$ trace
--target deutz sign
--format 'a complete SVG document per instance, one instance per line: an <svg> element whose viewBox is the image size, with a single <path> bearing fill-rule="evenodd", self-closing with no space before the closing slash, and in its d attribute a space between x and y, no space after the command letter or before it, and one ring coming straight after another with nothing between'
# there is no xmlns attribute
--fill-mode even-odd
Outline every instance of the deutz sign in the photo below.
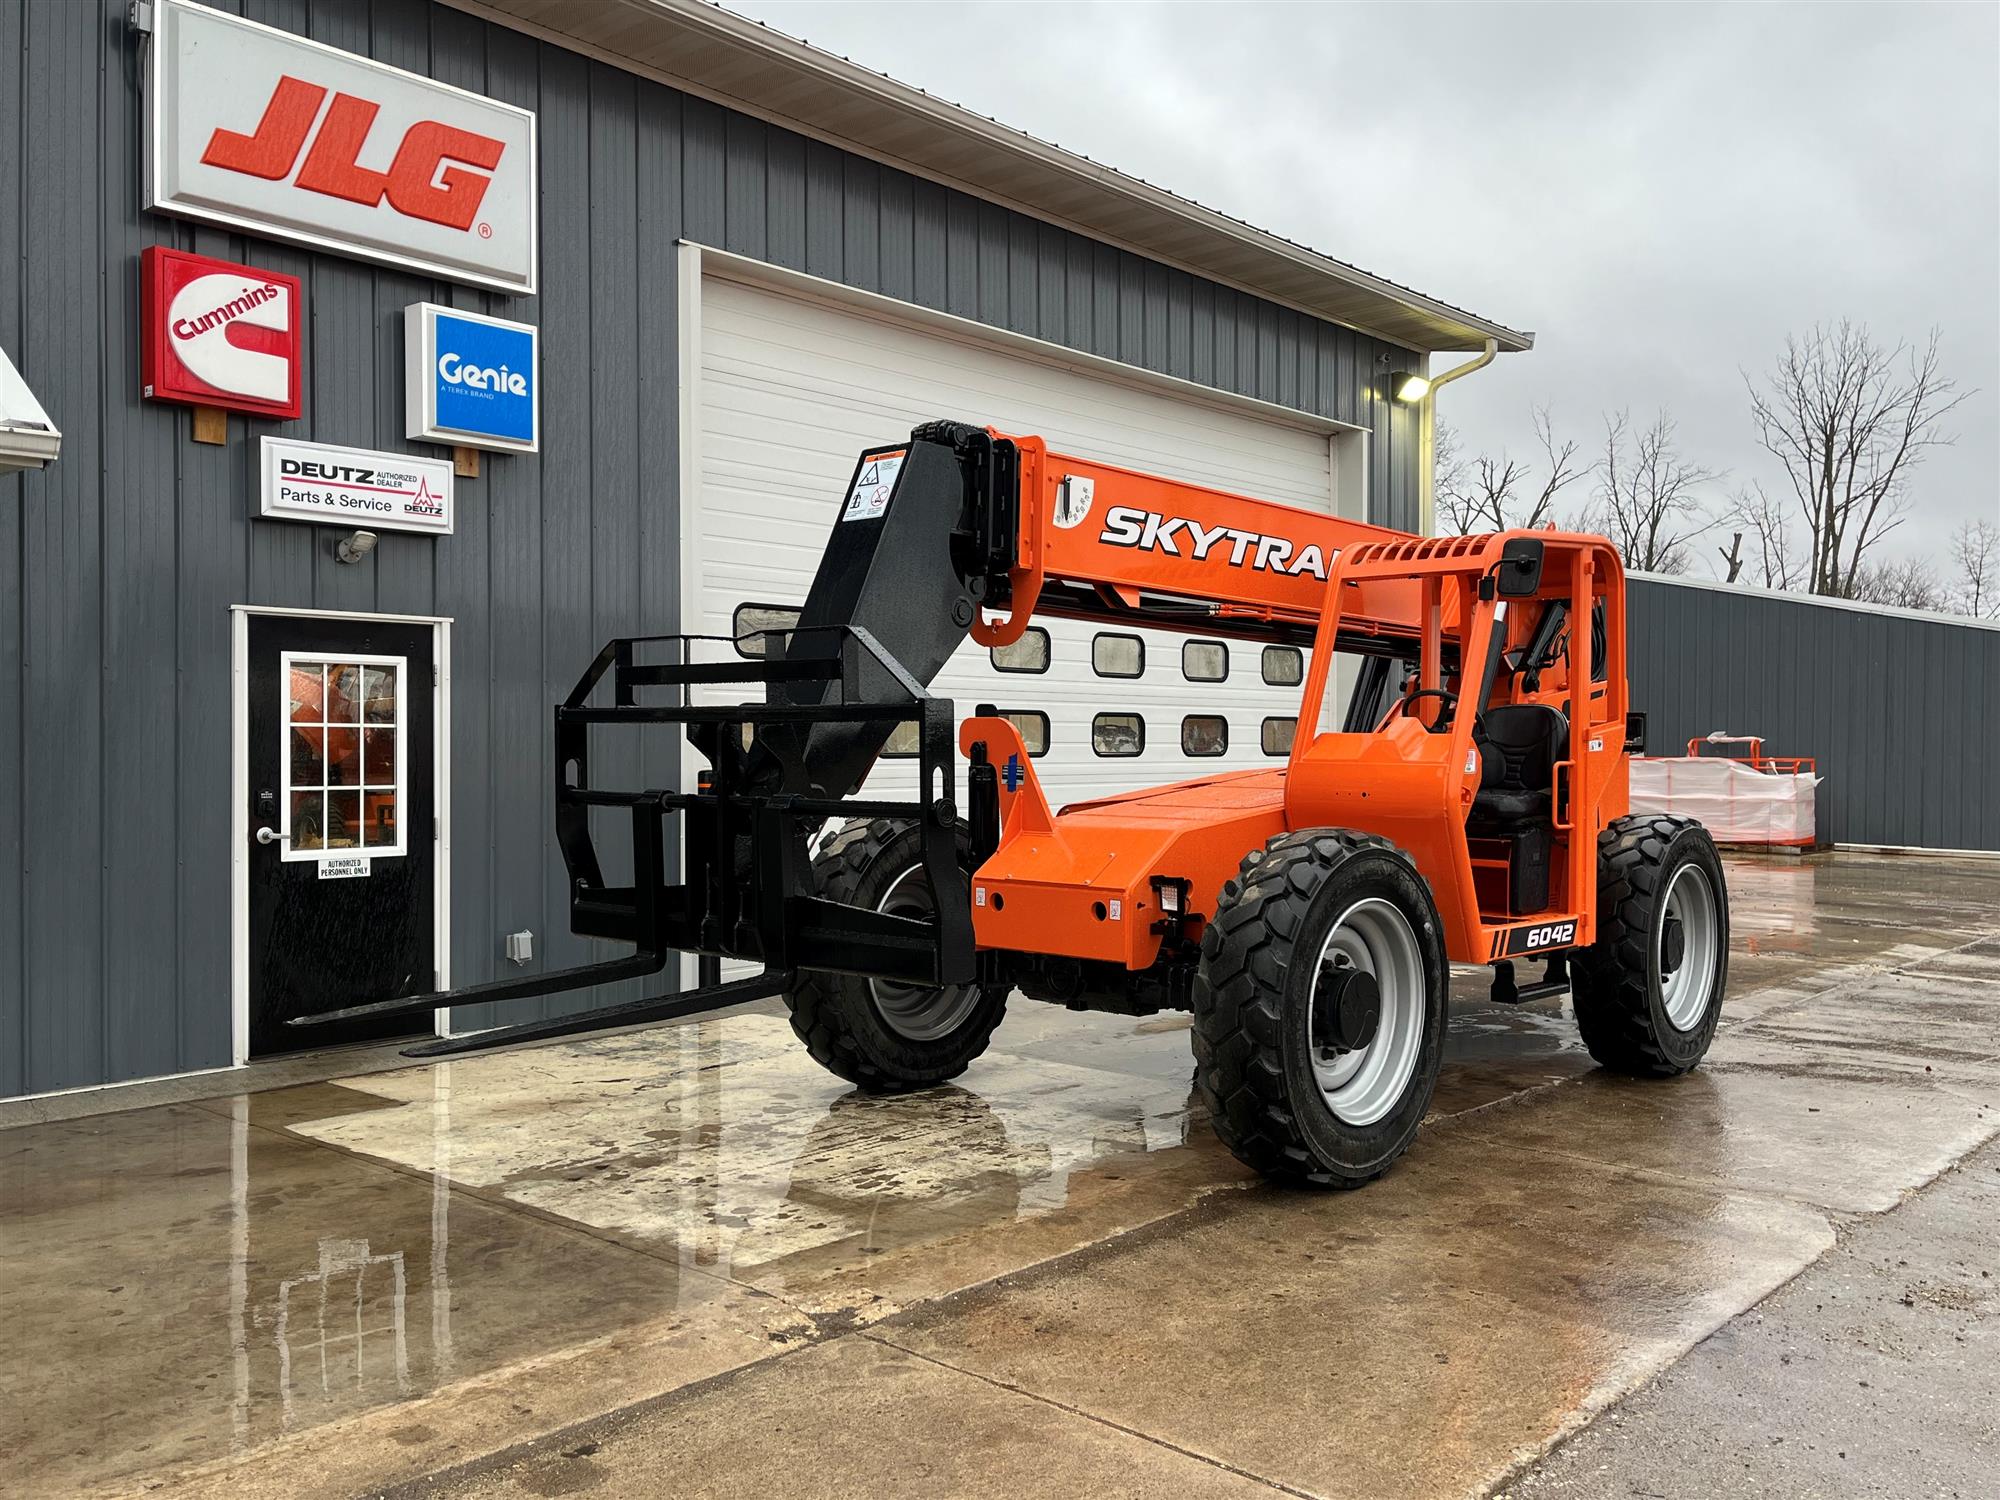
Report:
<svg viewBox="0 0 2000 1500"><path fill-rule="evenodd" d="M146 205L151 208L521 295L534 292L537 266L535 114L184 0L162 0L150 60Z"/></svg>

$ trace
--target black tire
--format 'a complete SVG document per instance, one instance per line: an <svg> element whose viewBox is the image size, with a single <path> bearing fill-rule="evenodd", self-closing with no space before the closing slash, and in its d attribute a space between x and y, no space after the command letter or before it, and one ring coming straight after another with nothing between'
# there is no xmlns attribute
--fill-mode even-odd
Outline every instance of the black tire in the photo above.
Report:
<svg viewBox="0 0 2000 1500"><path fill-rule="evenodd" d="M1726 984L1729 949L1729 917L1726 885L1719 855L1707 830L1693 819L1663 814L1643 814L1617 819L1598 836L1599 912L1596 942L1575 954L1571 964L1572 1002L1580 1033L1592 1057L1607 1069L1640 1076L1667 1077L1691 1071L1706 1053L1717 1027ZM1699 940L1709 948L1714 967L1703 994L1669 995L1669 985L1696 979L1693 923L1680 919L1679 957L1673 960L1669 906L1680 912L1682 897L1669 902L1669 892L1685 880L1688 902L1698 899L1703 884L1712 903L1712 929Z"/></svg>
<svg viewBox="0 0 2000 1500"><path fill-rule="evenodd" d="M1381 1175L1410 1144L1429 1106L1441 1065L1449 978L1441 927L1429 887L1406 854L1378 836L1322 828L1282 835L1244 859L1237 878L1226 883L1214 919L1206 929L1193 994L1193 1038L1197 1083L1218 1135L1240 1160L1268 1176L1323 1188L1355 1188ZM1421 994L1399 996L1419 1033L1402 1047L1412 1070L1380 1117L1354 1124L1337 1113L1314 1070L1353 1056L1314 1046L1312 1008L1321 959L1340 919L1374 897L1399 912L1409 940L1406 989L1421 975Z"/></svg>
<svg viewBox="0 0 2000 1500"><path fill-rule="evenodd" d="M1005 987L967 987L947 992L892 985L878 991L877 982L850 975L801 970L786 997L793 1028L816 1061L871 1094L892 1094L930 1087L958 1076L985 1050L1004 1013L1007 994ZM813 863L817 891L829 899L874 910L922 860L920 829L912 822L879 819L849 823L827 841ZM907 1009L921 1005L931 995L947 1028L936 1035L910 1035L911 1019L900 1030L891 1018L899 1004ZM959 833L960 865L970 870L970 843L962 827Z"/></svg>

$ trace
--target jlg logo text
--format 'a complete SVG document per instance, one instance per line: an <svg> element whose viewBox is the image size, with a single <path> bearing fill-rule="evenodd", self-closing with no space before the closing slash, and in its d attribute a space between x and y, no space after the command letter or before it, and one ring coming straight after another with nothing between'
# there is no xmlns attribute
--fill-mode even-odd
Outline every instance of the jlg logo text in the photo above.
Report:
<svg viewBox="0 0 2000 1500"><path fill-rule="evenodd" d="M386 172L363 167L358 163L381 106L354 94L336 91L321 115L330 90L288 74L281 77L253 133L215 129L201 158L203 163L267 180L291 179L296 187L376 208L385 200L401 214L462 231L470 230L506 147L500 140L433 120L418 121L405 131Z"/></svg>

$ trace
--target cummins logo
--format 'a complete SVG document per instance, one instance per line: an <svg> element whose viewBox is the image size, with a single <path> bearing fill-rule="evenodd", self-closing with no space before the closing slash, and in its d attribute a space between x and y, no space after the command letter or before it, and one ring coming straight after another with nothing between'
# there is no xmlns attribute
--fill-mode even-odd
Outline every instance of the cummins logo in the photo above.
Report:
<svg viewBox="0 0 2000 1500"><path fill-rule="evenodd" d="M1289 538L1222 526L1208 527L1187 517L1169 517L1145 509L1119 506L1107 511L1099 541L1111 545L1189 557L1198 562L1217 555L1230 565L1291 576L1307 575L1326 580L1328 560L1316 543L1301 548Z"/></svg>
<svg viewBox="0 0 2000 1500"><path fill-rule="evenodd" d="M300 288L297 278L156 246L142 253L142 383L144 396L288 419L299 416L302 357Z"/></svg>

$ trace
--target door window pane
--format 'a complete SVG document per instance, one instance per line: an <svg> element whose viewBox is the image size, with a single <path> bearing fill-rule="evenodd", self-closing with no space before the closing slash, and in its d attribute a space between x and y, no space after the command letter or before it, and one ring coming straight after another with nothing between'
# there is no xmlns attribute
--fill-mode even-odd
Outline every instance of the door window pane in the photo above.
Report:
<svg viewBox="0 0 2000 1500"><path fill-rule="evenodd" d="M294 662L288 671L289 697L289 719L294 722L315 723L323 721L322 700L325 666L319 662Z"/></svg>
<svg viewBox="0 0 2000 1500"><path fill-rule="evenodd" d="M371 791L364 794L364 842L369 849L395 848L397 842L397 825L396 821L397 795L392 791Z"/></svg>
<svg viewBox="0 0 2000 1500"><path fill-rule="evenodd" d="M1144 668L1144 643L1139 637L1125 634L1099 633L1093 637L1092 658L1094 671L1100 676L1116 678L1136 678L1142 675Z"/></svg>
<svg viewBox="0 0 2000 1500"><path fill-rule="evenodd" d="M1261 751L1268 756L1288 756L1293 745L1297 722L1296 717L1267 717L1262 720L1261 733Z"/></svg>
<svg viewBox="0 0 2000 1500"><path fill-rule="evenodd" d="M329 723L354 723L359 721L364 694L360 665L353 663L338 663L328 666L326 684L326 718Z"/></svg>
<svg viewBox="0 0 2000 1500"><path fill-rule="evenodd" d="M1137 756L1143 752L1145 741L1144 719L1137 713L1106 712L1095 715L1092 725L1092 748L1096 755L1110 757Z"/></svg>
<svg viewBox="0 0 2000 1500"><path fill-rule="evenodd" d="M1183 674L1187 681L1206 682L1219 682L1227 679L1229 662L1227 645L1221 642L1191 640L1184 643L1182 655Z"/></svg>
<svg viewBox="0 0 2000 1500"><path fill-rule="evenodd" d="M1020 673L1042 673L1048 671L1051 660L1051 647L1049 633L1040 627L1030 627L1019 640L1010 644L990 648L990 659L993 666L1000 671Z"/></svg>
<svg viewBox="0 0 2000 1500"><path fill-rule="evenodd" d="M1224 755L1228 747L1228 725L1225 717L1211 715L1190 715L1183 719L1181 731L1181 748L1188 756L1207 757Z"/></svg>
<svg viewBox="0 0 2000 1500"><path fill-rule="evenodd" d="M361 828L360 794L355 791L331 791L326 796L326 821L324 847L331 849L350 849L359 847Z"/></svg>
<svg viewBox="0 0 2000 1500"><path fill-rule="evenodd" d="M302 858L349 849L392 855L404 852L397 814L404 786L400 753L407 662L400 658L330 662L284 660L282 669L287 695L286 751L281 764L287 840L281 857Z"/></svg>
<svg viewBox="0 0 2000 1500"><path fill-rule="evenodd" d="M398 720L398 671L396 667L368 665L363 670L364 698L364 718L368 723L391 724Z"/></svg>
<svg viewBox="0 0 2000 1500"><path fill-rule="evenodd" d="M1291 646L1265 646L1262 652L1262 674L1264 682L1269 685L1284 686L1300 685L1303 680L1303 653L1299 648Z"/></svg>
<svg viewBox="0 0 2000 1500"><path fill-rule="evenodd" d="M362 732L364 783L371 787L395 787L397 780L396 769L397 729L393 727L367 728Z"/></svg>
<svg viewBox="0 0 2000 1500"><path fill-rule="evenodd" d="M292 792L290 803L291 848L295 851L304 850L317 850L323 847L324 793L318 790Z"/></svg>

